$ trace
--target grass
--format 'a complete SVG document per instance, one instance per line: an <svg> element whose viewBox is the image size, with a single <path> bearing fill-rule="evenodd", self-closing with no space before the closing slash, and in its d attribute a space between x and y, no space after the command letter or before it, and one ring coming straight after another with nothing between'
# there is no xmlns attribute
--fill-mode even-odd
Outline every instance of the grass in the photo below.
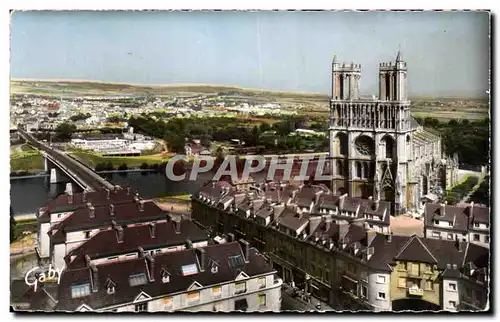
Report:
<svg viewBox="0 0 500 322"><path fill-rule="evenodd" d="M139 168L143 163L152 164L156 164L165 162L170 158L163 156L141 156L125 157L119 156L115 157L111 156L102 156L98 154L87 152L83 152L80 151L76 152L71 153L74 157L88 166L94 169L96 165L100 163L111 163L114 168L118 168L121 164L126 164L128 168Z"/></svg>
<svg viewBox="0 0 500 322"><path fill-rule="evenodd" d="M13 152L11 147L10 162L11 172L23 171L44 171L44 162L43 157L39 151L33 150Z"/></svg>

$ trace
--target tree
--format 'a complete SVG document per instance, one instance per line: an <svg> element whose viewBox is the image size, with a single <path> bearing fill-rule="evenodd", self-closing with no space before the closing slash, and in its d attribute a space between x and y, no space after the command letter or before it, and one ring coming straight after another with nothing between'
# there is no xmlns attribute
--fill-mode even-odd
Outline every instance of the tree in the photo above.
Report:
<svg viewBox="0 0 500 322"><path fill-rule="evenodd" d="M121 171L126 170L128 169L128 167L126 163L125 163L121 164L118 168L118 170L123 170Z"/></svg>
<svg viewBox="0 0 500 322"><path fill-rule="evenodd" d="M13 211L12 207L10 207L10 241L11 243L17 239L16 222Z"/></svg>
<svg viewBox="0 0 500 322"><path fill-rule="evenodd" d="M55 139L59 141L70 141L73 134L77 129L75 125L66 122L58 125L55 131Z"/></svg>

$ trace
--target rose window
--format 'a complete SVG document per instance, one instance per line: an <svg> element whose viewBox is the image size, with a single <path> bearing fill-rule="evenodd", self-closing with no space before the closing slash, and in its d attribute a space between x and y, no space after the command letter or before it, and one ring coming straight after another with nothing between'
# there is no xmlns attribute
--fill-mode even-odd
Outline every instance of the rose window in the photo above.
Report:
<svg viewBox="0 0 500 322"><path fill-rule="evenodd" d="M374 154L373 140L372 139L368 137L363 136L361 137L360 137L356 140L355 145L357 151L360 155L367 156Z"/></svg>

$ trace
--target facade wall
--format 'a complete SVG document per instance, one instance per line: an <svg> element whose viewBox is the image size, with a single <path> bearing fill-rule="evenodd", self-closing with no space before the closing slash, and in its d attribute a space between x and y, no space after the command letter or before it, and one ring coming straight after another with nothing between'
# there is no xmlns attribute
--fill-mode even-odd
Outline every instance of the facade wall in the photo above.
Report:
<svg viewBox="0 0 500 322"><path fill-rule="evenodd" d="M368 275L368 301L373 307L377 311L391 310L392 305L391 304L390 275L386 273L380 272L370 272ZM385 298L382 298L379 293L385 294ZM382 280L385 279L385 282Z"/></svg>
<svg viewBox="0 0 500 322"><path fill-rule="evenodd" d="M391 286L392 300L395 300L411 298L417 298L441 306L440 298L441 286L439 277L439 271L435 269L432 265L426 265L425 263L413 262L398 262L391 275ZM421 294L410 294L409 289L410 285L416 285L421 290ZM405 263L406 267L403 266Z"/></svg>
<svg viewBox="0 0 500 322"><path fill-rule="evenodd" d="M247 284L247 291L242 294L235 294L235 283L230 283L203 288L193 291L199 291L199 300L195 302L189 302L187 295L187 291L183 293L150 300L142 301L132 304L123 306L116 309L119 312L135 312L135 304L148 302L148 312L175 311L179 310L192 311L235 311L235 301L246 299L248 306L247 312L256 311L273 311L278 312L281 307L281 291L282 281L279 279L275 280L273 275L263 276L266 280L266 286L262 288L259 287L259 278L255 277L246 280ZM258 297L265 294L265 305L260 305ZM214 294L214 289L218 287L222 288L220 293ZM112 307L103 311L113 310Z"/></svg>
<svg viewBox="0 0 500 322"><path fill-rule="evenodd" d="M50 238L48 234L48 232L50 228L50 223L42 223L40 226L37 237L40 256L43 258L47 258L50 257Z"/></svg>
<svg viewBox="0 0 500 322"><path fill-rule="evenodd" d="M456 311L460 304L460 298L459 294L460 290L459 291L460 286L458 281L454 279L453 280L449 279L443 279L443 298L442 309L449 311Z"/></svg>

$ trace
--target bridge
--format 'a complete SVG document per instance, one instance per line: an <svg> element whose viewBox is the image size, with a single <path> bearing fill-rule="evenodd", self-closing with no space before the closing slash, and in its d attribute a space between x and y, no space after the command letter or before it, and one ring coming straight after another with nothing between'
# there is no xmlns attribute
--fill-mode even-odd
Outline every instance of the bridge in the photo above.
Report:
<svg viewBox="0 0 500 322"><path fill-rule="evenodd" d="M50 183L65 182L73 182L83 189L87 189L89 191L93 191L105 188L110 190L114 188L112 184L101 177L91 169L67 154L60 151L44 143L39 141L23 129L18 128L18 134L33 146L41 151L45 161L45 170L50 172Z"/></svg>

